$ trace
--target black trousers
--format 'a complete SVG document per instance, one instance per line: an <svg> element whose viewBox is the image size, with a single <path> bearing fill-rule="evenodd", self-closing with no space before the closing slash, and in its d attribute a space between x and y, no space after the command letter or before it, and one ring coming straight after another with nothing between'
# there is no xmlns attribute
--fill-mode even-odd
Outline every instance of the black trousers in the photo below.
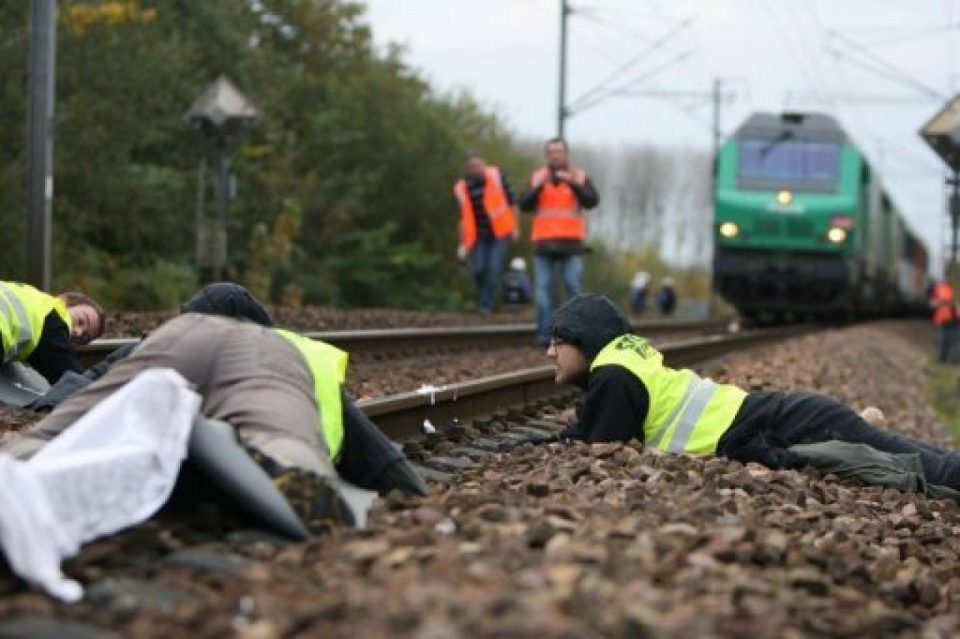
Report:
<svg viewBox="0 0 960 639"><path fill-rule="evenodd" d="M919 455L928 482L960 490L960 453L939 448L924 442L897 435L871 425L845 404L827 396L804 392L765 392L749 394L731 426L718 443L717 454L743 462L756 462L772 468L800 468L807 464L802 456L787 450L791 445L817 443L832 440L866 444L878 450L894 454L915 453Z"/></svg>

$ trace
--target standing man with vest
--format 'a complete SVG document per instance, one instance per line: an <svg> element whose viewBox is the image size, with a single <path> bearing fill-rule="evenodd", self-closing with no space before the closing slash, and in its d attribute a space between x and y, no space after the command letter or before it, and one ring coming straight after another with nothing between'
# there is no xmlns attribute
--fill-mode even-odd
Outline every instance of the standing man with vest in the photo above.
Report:
<svg viewBox="0 0 960 639"><path fill-rule="evenodd" d="M66 292L54 297L26 284L0 281L0 365L18 361L29 364L53 385L67 371L82 371L73 347L86 344L102 334L104 326L103 310L91 299L82 293Z"/></svg>
<svg viewBox="0 0 960 639"><path fill-rule="evenodd" d="M665 453L696 455L716 454L744 462L757 462L772 468L798 468L807 465L808 459L790 448L795 445L834 441L862 444L886 453L919 455L928 483L960 490L960 454L890 433L872 425L844 404L823 395L804 392L746 392L733 385L718 384L687 369L676 370L663 366L663 356L646 339L630 334L630 323L609 299L595 293L576 296L559 309L554 317L553 337L546 355L554 360L556 383L576 385L586 390L578 421L563 436L593 443L638 440Z"/></svg>
<svg viewBox="0 0 960 639"><path fill-rule="evenodd" d="M202 397L200 413L205 418L228 422L233 428L242 447L270 475L311 532L321 532L333 525L353 525L353 515L339 493L339 475L335 467L342 458L357 455L346 447L363 445L346 433L344 412L352 409L341 393L347 365L347 353L292 332L219 316L189 313L174 318L153 332L125 359L115 362L102 378L65 400L55 411L3 447L3 452L25 459L139 374L150 368L172 368L185 377ZM407 486L391 486L423 495L426 486L406 462Z"/></svg>
<svg viewBox="0 0 960 639"><path fill-rule="evenodd" d="M554 298L554 279L556 270L560 269L568 298L581 291L584 247L587 233L584 210L594 208L599 202L598 194L591 180L583 170L570 165L568 147L564 140L556 138L546 142L545 151L547 164L533 172L528 190L520 200L521 210L535 212L532 231L536 305L537 309L537 343L545 347L550 341L550 321L556 305Z"/></svg>
<svg viewBox="0 0 960 639"><path fill-rule="evenodd" d="M937 331L937 346L939 362L945 363L953 361L957 327L956 303L953 285L945 278L935 283L931 293L930 304L932 310L932 321Z"/></svg>
<svg viewBox="0 0 960 639"><path fill-rule="evenodd" d="M517 239L519 235L514 204L515 196L506 178L498 168L487 164L477 152L470 152L467 158L466 175L454 185L453 191L460 207L460 242L457 249L457 255L460 260L469 260L477 292L479 313L486 315L492 312L501 272L512 239Z"/></svg>

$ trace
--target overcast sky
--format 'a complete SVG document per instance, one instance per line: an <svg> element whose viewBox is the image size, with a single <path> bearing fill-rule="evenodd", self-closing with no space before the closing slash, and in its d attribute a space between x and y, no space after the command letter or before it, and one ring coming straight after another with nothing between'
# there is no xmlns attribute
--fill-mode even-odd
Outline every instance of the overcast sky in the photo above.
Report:
<svg viewBox="0 0 960 639"><path fill-rule="evenodd" d="M710 147L712 109L709 96L714 78L721 78L729 95L721 110L722 131L728 135L749 113L758 110L822 110L838 117L884 175L887 186L911 223L937 252L945 222L941 163L915 133L960 86L960 0L571 0L568 103L574 102L610 76L609 90L623 87L662 94L650 97L607 97L569 119L566 135L574 147L580 141ZM378 43L396 42L407 47L406 59L440 90L466 89L504 118L517 133L536 138L552 137L556 130L560 0L368 0L368 18ZM681 92L685 97L663 97L664 92Z"/></svg>

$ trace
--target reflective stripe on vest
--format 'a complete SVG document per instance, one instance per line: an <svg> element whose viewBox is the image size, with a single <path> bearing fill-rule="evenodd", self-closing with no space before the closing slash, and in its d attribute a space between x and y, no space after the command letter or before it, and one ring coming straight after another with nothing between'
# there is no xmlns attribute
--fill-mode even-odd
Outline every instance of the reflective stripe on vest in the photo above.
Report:
<svg viewBox="0 0 960 639"><path fill-rule="evenodd" d="M646 445L668 452L698 455L714 453L720 438L733 421L746 395L744 391L732 385L718 384L711 380L702 378L691 370L674 370L662 365L662 355L643 338L627 334L613 340L603 348L591 364L591 370L604 365L620 365L636 375L647 390L649 402L647 414L641 427Z"/></svg>
<svg viewBox="0 0 960 639"><path fill-rule="evenodd" d="M483 200L484 208L491 222L491 230L494 236L499 239L511 235L516 227L516 217L513 206L510 205L503 187L500 171L497 167L489 166L485 169L485 178ZM460 228L461 243L468 248L472 248L476 242L476 220L474 208L465 179L461 179L455 184L453 192L459 202L461 211Z"/></svg>
<svg viewBox="0 0 960 639"><path fill-rule="evenodd" d="M320 434L326 444L331 461L336 462L341 457L344 435L343 416L341 396L341 386L345 379L348 357L347 353L321 341L313 340L291 331L280 329L272 329L294 345L304 358L314 382L314 393L322 428Z"/></svg>
<svg viewBox="0 0 960 639"><path fill-rule="evenodd" d="M3 364L14 360L25 361L40 343L46 317L55 310L70 331L72 322L64 303L59 299L26 284L0 281L0 344L2 348Z"/></svg>
<svg viewBox="0 0 960 639"><path fill-rule="evenodd" d="M26 309L21 301L6 284L0 282L0 301L2 313L6 319L6 323L9 333L4 336L3 345L3 362L7 363L16 359L20 353L26 349L33 339L33 333L27 315Z"/></svg>
<svg viewBox="0 0 960 639"><path fill-rule="evenodd" d="M586 240L586 221L583 215L583 209L571 187L565 182L553 183L550 178L550 170L546 167L542 167L531 175L531 184L543 184L537 203L536 213L534 218L531 239L535 241L558 239ZM587 176L581 169L571 169L574 181L584 185Z"/></svg>

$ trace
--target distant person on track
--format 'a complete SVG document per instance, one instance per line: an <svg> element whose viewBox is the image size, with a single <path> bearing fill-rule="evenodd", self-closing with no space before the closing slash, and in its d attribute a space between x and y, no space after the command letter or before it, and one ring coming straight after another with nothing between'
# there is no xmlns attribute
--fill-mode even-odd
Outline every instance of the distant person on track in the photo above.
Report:
<svg viewBox="0 0 960 639"><path fill-rule="evenodd" d="M556 383L581 387L586 392L578 411L579 421L568 428L561 437L594 443L639 440L649 447L663 452L698 456L715 454L746 463L756 462L771 468L801 468L809 463L808 453L795 445L831 443L864 444L874 450L897 455L917 454L928 483L960 491L960 454L878 429L874 424L884 419L876 408L870 422L842 403L823 395L806 392L746 392L733 385L716 383L687 369L674 370L663 365L663 356L644 338L631 334L629 321L608 298L595 294L583 294L570 300L556 312L547 356L554 361Z"/></svg>
<svg viewBox="0 0 960 639"><path fill-rule="evenodd" d="M633 277L630 284L630 302L632 312L637 315L641 315L645 311L649 289L650 279L650 273L641 270L636 272Z"/></svg>
<svg viewBox="0 0 960 639"><path fill-rule="evenodd" d="M53 385L65 372L82 370L74 349L91 341L102 334L105 320L103 311L91 298L80 292L67 292L52 296L26 284L0 281L0 355L2 364L19 361L31 366Z"/></svg>
<svg viewBox="0 0 960 639"><path fill-rule="evenodd" d="M156 354L132 368L123 363L150 343L148 338L119 350L75 380L64 380L64 386L56 385L32 407L36 410L49 410L69 404L72 397L85 396L79 410L75 404L65 415L58 410L6 446L6 451L20 457L29 457L79 417L78 412L85 412L106 395L121 386L152 361L152 366L185 366L201 371L207 358L211 367L220 356L209 349L197 350L198 361L190 362L185 349L169 354ZM343 433L342 454L335 458L336 470L341 477L360 487L384 493L394 489L413 494L422 494L426 487L397 449L359 409L337 383ZM255 417L258 409L278 420L264 432L283 431L286 415L280 402L273 406L267 404L259 409L249 406L239 397L228 397L229 393L243 394L249 391L254 402L262 389L264 401L275 396L269 391L279 383L260 379L263 375L270 376L268 364L276 357L269 350L272 344L288 355L277 360L296 370L298 361L289 356L289 349L269 332L260 332L265 344L258 347L251 343L234 346L231 364L237 379L213 382L226 404L238 404ZM221 325L224 330L235 329L247 325L270 328L275 325L269 313L245 287L229 282L217 282L203 287L180 308L185 317L218 316L244 321ZM96 381L109 376L116 368L127 373L107 384L107 389L86 397L83 389L96 387ZM253 357L247 355L255 348L268 362L262 371ZM202 334L210 333L212 324L193 323ZM324 352L338 359L341 352L322 344ZM184 328L179 331L189 343L197 339ZM304 417L298 415L296 423L303 423ZM302 438L302 432L295 432L295 438ZM190 381L194 379L181 370Z"/></svg>
<svg viewBox="0 0 960 639"><path fill-rule="evenodd" d="M930 306L932 310L932 321L936 331L936 344L939 363L953 363L955 359L958 321L957 312L957 302L953 285L945 278L934 284L930 297Z"/></svg>
<svg viewBox="0 0 960 639"><path fill-rule="evenodd" d="M511 242L519 237L515 206L515 195L505 176L499 168L488 164L477 152L471 152L467 158L465 176L455 183L453 191L460 208L460 240L457 250L458 259L462 261L468 260L476 288L478 311L486 316L492 312L503 267Z"/></svg>
<svg viewBox="0 0 960 639"><path fill-rule="evenodd" d="M535 170L531 176L528 190L520 199L521 210L534 212L532 232L537 323L537 343L545 347L550 341L550 321L556 306L554 296L556 270L560 269L567 297L580 293L584 264L583 257L587 232L585 210L595 208L599 202L597 190L586 172L570 163L568 146L563 139L555 138L548 141L545 146L546 165Z"/></svg>
<svg viewBox="0 0 960 639"><path fill-rule="evenodd" d="M657 295L657 302L660 313L664 316L669 316L674 313L677 303L677 295L673 278L669 277L664 277Z"/></svg>
<svg viewBox="0 0 960 639"><path fill-rule="evenodd" d="M532 291L530 279L524 258L520 257L514 257L509 264L509 269L504 274L501 288L503 302L509 307L517 307L526 305L531 301Z"/></svg>

